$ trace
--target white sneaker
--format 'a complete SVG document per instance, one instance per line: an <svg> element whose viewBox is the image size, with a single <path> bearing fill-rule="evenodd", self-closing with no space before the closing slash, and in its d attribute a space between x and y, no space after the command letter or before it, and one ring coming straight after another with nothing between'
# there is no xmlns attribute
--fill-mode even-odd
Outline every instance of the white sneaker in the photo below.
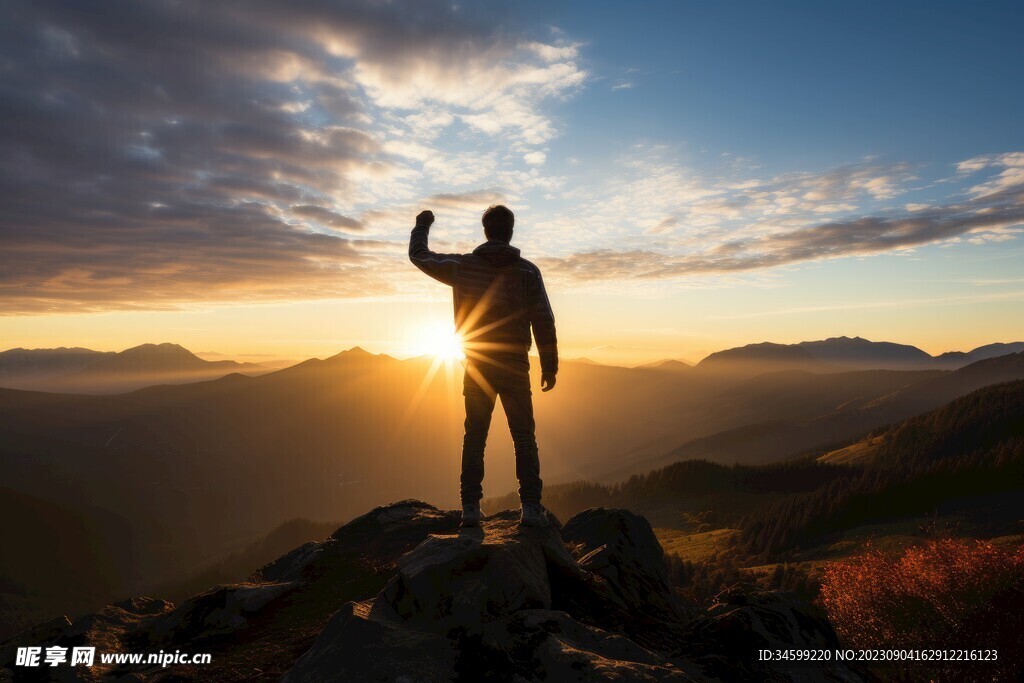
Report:
<svg viewBox="0 0 1024 683"><path fill-rule="evenodd" d="M550 525L546 510L538 503L522 503L520 524L523 526L544 528Z"/></svg>

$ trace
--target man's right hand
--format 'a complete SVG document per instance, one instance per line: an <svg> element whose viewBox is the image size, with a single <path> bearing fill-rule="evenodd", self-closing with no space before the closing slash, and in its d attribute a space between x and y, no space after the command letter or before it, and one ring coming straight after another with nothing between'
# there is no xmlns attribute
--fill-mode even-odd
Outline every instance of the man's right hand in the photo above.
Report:
<svg viewBox="0 0 1024 683"><path fill-rule="evenodd" d="M542 373L541 382L542 391L545 392L552 390L555 386L556 382L556 375L553 373Z"/></svg>
<svg viewBox="0 0 1024 683"><path fill-rule="evenodd" d="M425 210L417 215L416 220L416 226L431 226L435 219L431 210Z"/></svg>

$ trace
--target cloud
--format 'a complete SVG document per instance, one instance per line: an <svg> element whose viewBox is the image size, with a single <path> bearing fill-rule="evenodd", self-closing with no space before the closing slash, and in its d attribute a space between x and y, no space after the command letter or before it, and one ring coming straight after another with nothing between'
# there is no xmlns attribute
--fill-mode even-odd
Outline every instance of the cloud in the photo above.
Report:
<svg viewBox="0 0 1024 683"><path fill-rule="evenodd" d="M577 59L580 45L576 44L553 45L537 42L525 43L523 47L534 52L543 60L547 63Z"/></svg>
<svg viewBox="0 0 1024 683"><path fill-rule="evenodd" d="M381 264L381 241L355 240L334 232L367 234L375 216L423 195L421 178L459 188L494 179L510 146L538 144L557 135L557 127L542 111L545 100L570 96L586 77L577 64L579 46L557 39L550 43L498 30L486 9L457 10L441 0L351 1L299 0L285 4L263 0L112 2L88 7L72 0L11 1L0 6L0 118L0 285L4 290L0 314L162 307L192 302L357 296L391 291L391 263ZM492 140L483 149L438 152L433 140L454 125ZM517 147L515 160L531 152Z"/></svg>
<svg viewBox="0 0 1024 683"><path fill-rule="evenodd" d="M543 165L547 158L545 153L540 151L534 151L523 155L523 159L527 164L535 166Z"/></svg>
<svg viewBox="0 0 1024 683"><path fill-rule="evenodd" d="M221 208L199 205L150 208L151 217L144 227L133 226L132 231L146 240L143 245L125 239L124 225L107 223L99 217L86 229L66 232L59 242L43 243L29 231L5 235L5 262L0 278L0 285L5 291L4 312L55 312L176 308L184 302L212 302L370 295L391 291L373 270L373 259L362 251L373 244L290 229L265 206L249 203L237 207Z"/></svg>
<svg viewBox="0 0 1024 683"><path fill-rule="evenodd" d="M664 219L660 221L646 230L646 234L658 235L659 234L666 234L679 225L679 222L677 218L673 216Z"/></svg>
<svg viewBox="0 0 1024 683"><path fill-rule="evenodd" d="M1016 193L1024 183L1024 153L1020 152L1010 153L977 157L958 164L958 170L966 173L995 168L1002 170L987 181L970 188L970 193L977 199L996 199L1002 195Z"/></svg>
<svg viewBox="0 0 1024 683"><path fill-rule="evenodd" d="M392 243L404 253L406 246L405 239L413 225L413 219L421 210L430 209L435 213L436 222L431 234L431 247L437 251L449 253L470 251L478 245L482 236L481 217L485 209L494 204L516 205L517 196L495 188L482 188L463 192L438 193L424 197L418 197L415 201L382 210L371 210L362 214L361 219L371 230L379 228L393 235L398 231L400 238ZM404 276L411 276L412 281L417 281L415 272L409 269L404 260L391 264L388 273L389 281L404 280Z"/></svg>
<svg viewBox="0 0 1024 683"><path fill-rule="evenodd" d="M706 250L688 254L673 255L647 250L614 251L599 250L543 260L548 267L571 279L585 280L641 278L649 279L677 277L698 274L749 271L823 259L877 254L935 243L969 233L982 232L978 239L993 241L1009 239L1006 227L1024 223L1024 192L1020 192L1013 201L998 207L971 202L888 216L870 216L826 223L779 233L724 242Z"/></svg>
<svg viewBox="0 0 1024 683"><path fill-rule="evenodd" d="M631 89L635 87L635 85L633 82L626 80L619 80L614 83L611 87L613 91L625 89Z"/></svg>
<svg viewBox="0 0 1024 683"><path fill-rule="evenodd" d="M440 152L436 152L423 161L422 167L424 174L436 183L447 186L464 186L477 184L492 179L498 164L495 153L482 154L473 152L459 153L453 154Z"/></svg>
<svg viewBox="0 0 1024 683"><path fill-rule="evenodd" d="M482 210L493 204L499 204L507 201L507 196L503 193L493 190L480 190L466 193L448 193L436 194L425 200L428 205L437 205L452 208L479 210L482 214Z"/></svg>
<svg viewBox="0 0 1024 683"><path fill-rule="evenodd" d="M968 173L960 182L973 183L966 192L933 203L906 203L903 209L888 208L882 203L906 193L918 171L903 163L885 164L870 160L816 173L793 173L767 178L708 177L662 159L658 150L644 147L618 164L628 171L610 178L595 191L584 190L573 197L578 209L543 223L546 251L563 255L539 259L548 269L570 281L655 279L745 273L818 260L904 251L929 244L1000 242L1018 238L1024 215L1024 155L1006 154L974 159L958 166L958 174ZM981 183L973 179L977 173L989 174ZM580 235L590 248L578 250Z"/></svg>
<svg viewBox="0 0 1024 683"><path fill-rule="evenodd" d="M407 127L409 132L414 139L426 142L431 141L437 137L440 132L452 124L456 118L451 112L438 107L432 107L415 114L398 117L403 125Z"/></svg>
<svg viewBox="0 0 1024 683"><path fill-rule="evenodd" d="M344 231L354 231L356 232L364 230L365 226L359 221L337 213L324 207L313 205L296 205L291 207L291 211L293 215L305 218L309 218L322 224Z"/></svg>

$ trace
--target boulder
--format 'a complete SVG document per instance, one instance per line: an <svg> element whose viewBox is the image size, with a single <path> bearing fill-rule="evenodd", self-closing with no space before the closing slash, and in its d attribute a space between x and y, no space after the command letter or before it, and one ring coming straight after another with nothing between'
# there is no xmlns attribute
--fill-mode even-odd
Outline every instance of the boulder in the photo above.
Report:
<svg viewBox="0 0 1024 683"><path fill-rule="evenodd" d="M627 607L639 613L652 614L658 618L672 621L684 619L691 616L682 600L677 596L669 578L664 553L650 525L644 517L623 509L591 508L572 517L561 530L565 542L579 544L585 552L579 561L581 568L605 578Z"/></svg>
<svg viewBox="0 0 1024 683"><path fill-rule="evenodd" d="M685 647L678 654L698 661L708 674L727 680L757 680L773 676L792 681L853 681L870 680L869 672L854 663L833 662L797 663L774 662L769 665L757 662L757 650L822 649L837 649L842 647L823 611L792 594L780 591L729 591L719 596L717 602L690 625Z"/></svg>
<svg viewBox="0 0 1024 683"><path fill-rule="evenodd" d="M415 630L371 616L371 602L349 602L332 617L310 648L295 664L282 680L283 683L319 683L332 680L347 681L402 683L449 683L455 679L456 643L442 635Z"/></svg>
<svg viewBox="0 0 1024 683"><path fill-rule="evenodd" d="M379 534L394 535L412 529L420 529L428 527L450 530L457 530L462 515L457 511L444 511L418 500L405 500L400 502L378 507L339 528L330 538L337 540L365 539Z"/></svg>
<svg viewBox="0 0 1024 683"><path fill-rule="evenodd" d="M565 542L576 545L580 569L604 580L610 592L600 591L606 604L613 603L621 606L617 613L606 611L600 616L599 623L622 630L646 646L667 650L677 647L682 635L681 626L696 615L677 595L669 577L664 553L650 525L644 517L623 509L591 508L572 517L560 532Z"/></svg>
<svg viewBox="0 0 1024 683"><path fill-rule="evenodd" d="M322 680L336 671L339 680L393 681L405 680L494 680L641 681L690 680L685 667L630 639L622 627L633 616L620 594L629 583L620 575L618 588L605 577L582 568L567 550L556 524L546 529L521 528L516 513L508 510L486 518L480 527L430 536L398 560L395 574L373 600L345 605L285 679L291 681ZM664 624L664 632L681 633L682 623ZM571 612L552 608L555 603L570 606ZM606 619L613 630L601 629L597 624ZM600 513L619 517L621 510Z"/></svg>
<svg viewBox="0 0 1024 683"><path fill-rule="evenodd" d="M110 665L104 666L97 662L94 667L75 666L57 667L49 671L37 670L30 672L14 666L17 648L31 646L46 648L53 645L69 648L80 646L95 647L97 652L137 652L133 639L140 628L158 617L171 613L174 607L170 602L139 596L100 608L97 612L84 615L73 622L64 617L46 623L24 632L0 645L5 660L0 664L7 673L17 672L11 680L24 680L29 673L28 680L83 681L97 681L109 679L114 668Z"/></svg>
<svg viewBox="0 0 1024 683"><path fill-rule="evenodd" d="M248 623L248 617L265 609L269 603L298 587L296 582L254 584L248 583L218 586L183 603L179 608L165 614L149 623L144 632L149 641L155 643L191 641L229 634L245 627Z"/></svg>
<svg viewBox="0 0 1024 683"><path fill-rule="evenodd" d="M256 571L248 578L252 582L271 582L275 583L301 581L310 579L307 569L316 563L324 549L324 544L319 542L308 542Z"/></svg>
<svg viewBox="0 0 1024 683"><path fill-rule="evenodd" d="M511 678L526 681L540 680L579 683L594 681L636 682L675 681L694 680L687 666L670 661L665 655L645 649L625 636L583 624L566 612L550 610L531 609L514 613L501 620L488 624L478 647L464 647L459 669L471 681L475 676L490 675L499 681L502 671Z"/></svg>
<svg viewBox="0 0 1024 683"><path fill-rule="evenodd" d="M544 546L563 546L556 530L520 528L514 512L504 512L489 519L482 528L464 530L454 535L432 535L413 550L399 559L396 573L375 601L374 612L385 618L390 617L422 629L442 633L454 630L479 629L486 622L523 609L550 608L552 598Z"/></svg>
<svg viewBox="0 0 1024 683"><path fill-rule="evenodd" d="M40 646L56 642L71 627L72 623L65 615L38 624L18 633L4 643L0 651L0 667L11 667L14 663L18 647Z"/></svg>

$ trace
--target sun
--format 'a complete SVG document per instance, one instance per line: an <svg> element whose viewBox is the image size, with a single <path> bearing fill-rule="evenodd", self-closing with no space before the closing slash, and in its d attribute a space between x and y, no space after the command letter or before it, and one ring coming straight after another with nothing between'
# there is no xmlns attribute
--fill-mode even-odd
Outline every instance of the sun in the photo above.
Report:
<svg viewBox="0 0 1024 683"><path fill-rule="evenodd" d="M453 325L435 324L421 328L414 335L413 345L417 354L422 355L429 355L439 360L446 361L457 361L465 358L462 339L455 331Z"/></svg>
<svg viewBox="0 0 1024 683"><path fill-rule="evenodd" d="M417 327L409 331L407 338L407 349L418 358L426 356L431 359L419 387L410 401L398 423L396 433L401 433L408 426L418 408L437 378L441 377L452 411L456 408L460 399L459 368L466 356L463 350L463 340L451 323L445 324L439 322Z"/></svg>

